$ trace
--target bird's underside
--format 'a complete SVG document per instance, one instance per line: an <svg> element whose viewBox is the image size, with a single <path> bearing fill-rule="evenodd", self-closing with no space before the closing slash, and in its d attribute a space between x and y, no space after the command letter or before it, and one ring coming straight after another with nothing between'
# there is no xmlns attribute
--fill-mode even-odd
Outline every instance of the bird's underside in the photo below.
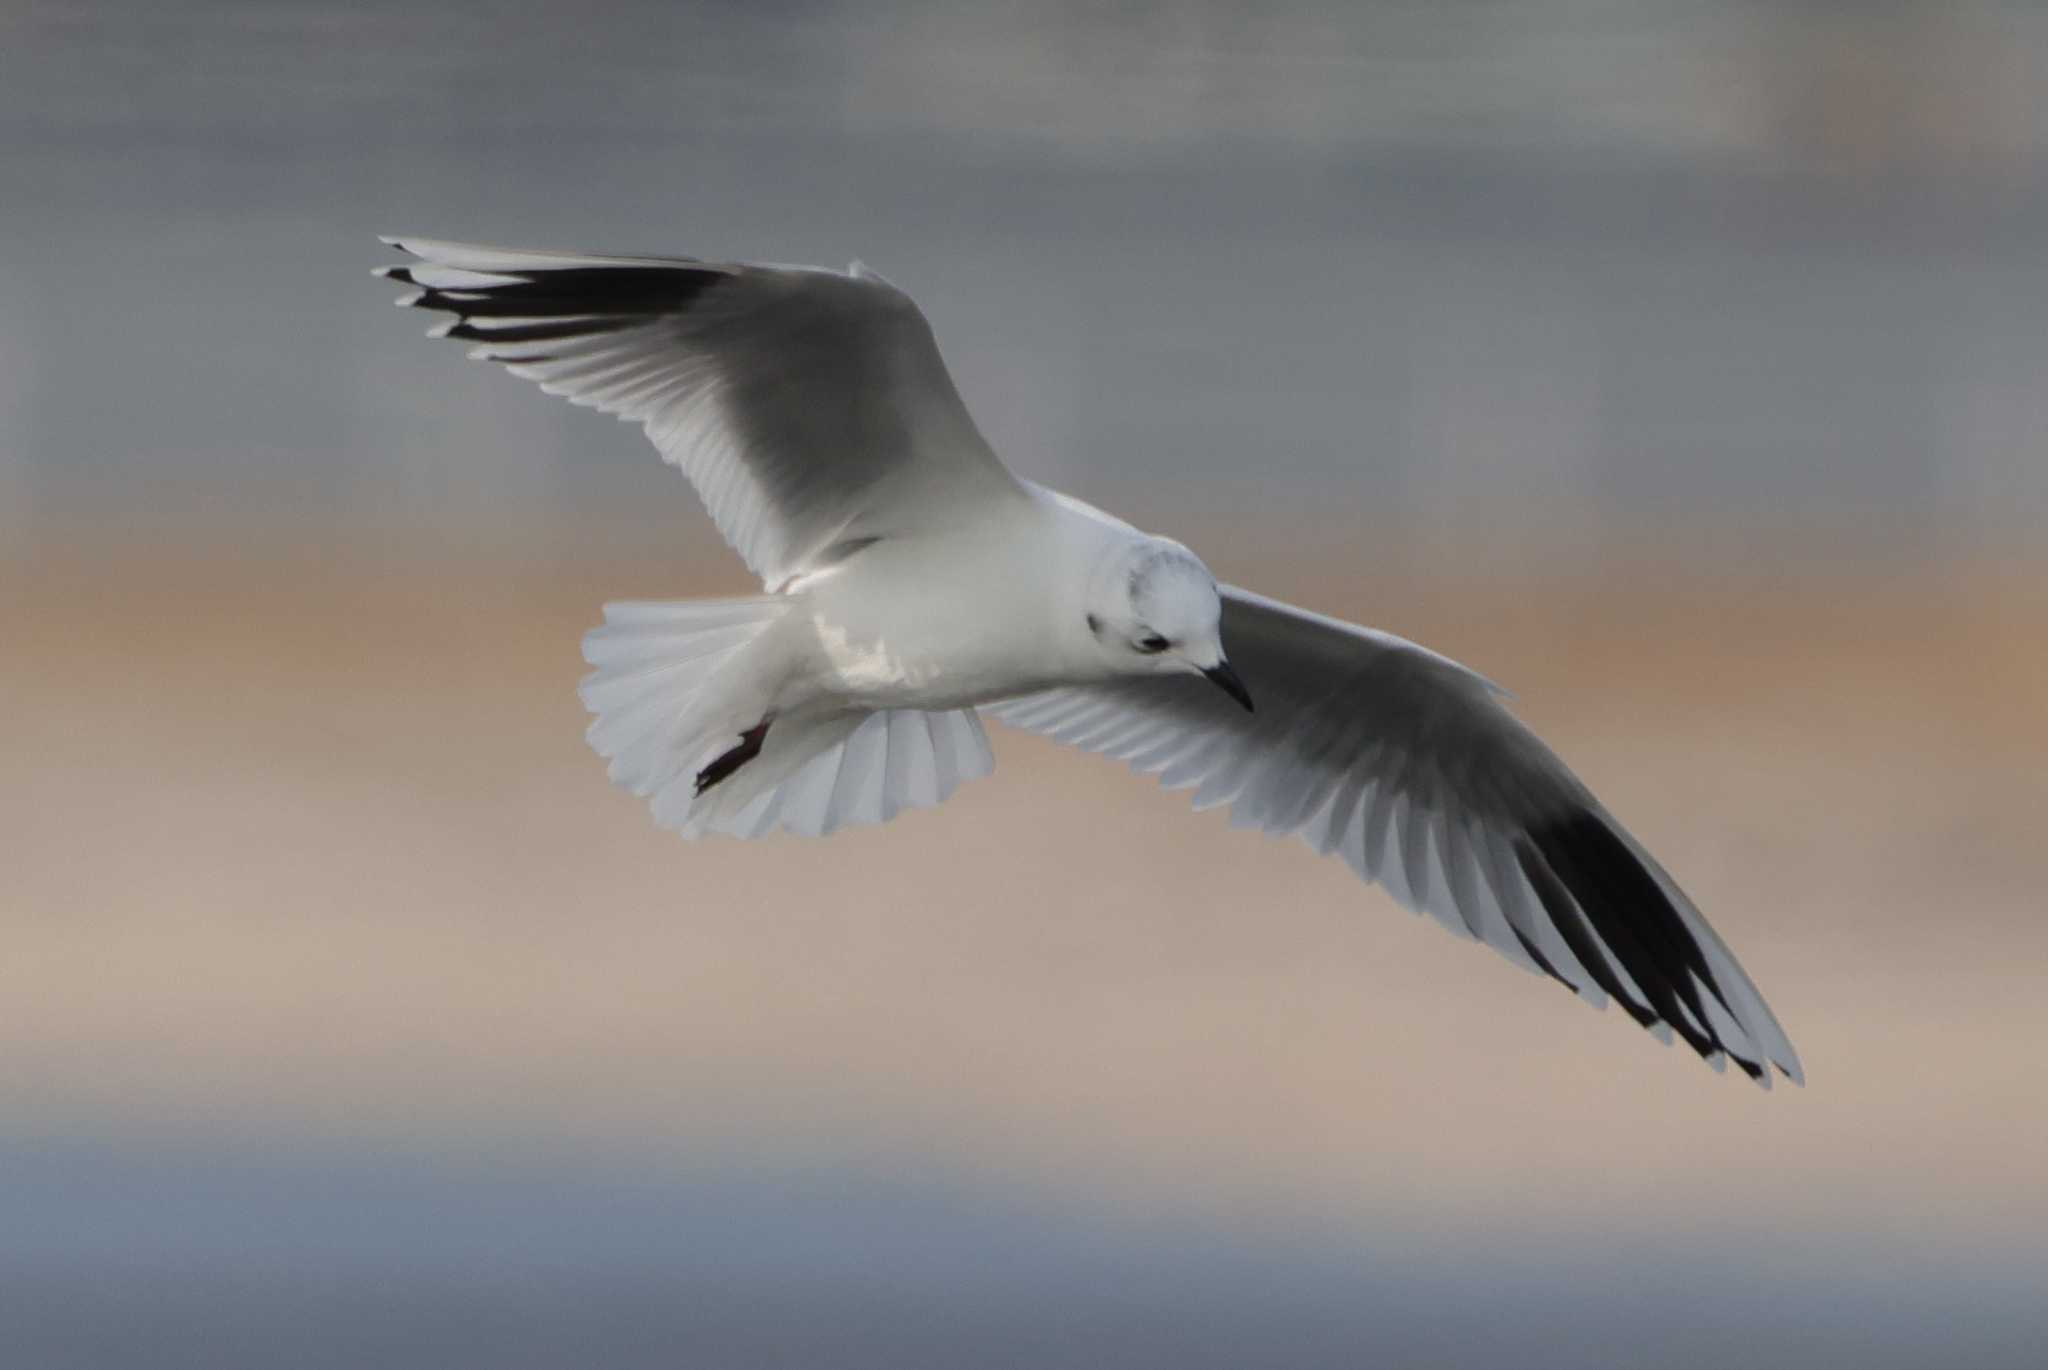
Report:
<svg viewBox="0 0 2048 1370"><path fill-rule="evenodd" d="M1298 836L1442 924L1599 1005L1611 997L1637 1022L1767 1086L1773 1069L1802 1082L1798 1055L1733 955L1665 871L1473 672L1411 643L1206 580L1212 628L1229 655L1164 674L1185 638L1137 631L1128 650L1158 656L1161 670L1090 671L922 708L916 698L848 693L862 664L791 644L817 637L803 588L840 575L846 584L904 540L965 521L1050 519L1059 539L1126 538L1139 553L1160 541L1014 478L987 447L953 387L922 314L903 293L868 273L514 250L405 238L388 240L417 259L379 272L415 288L401 303L447 315L439 330L554 394L641 424L659 451L694 483L718 527L770 592L751 599L606 605L606 623L585 638L590 737L617 782L648 799L658 821L687 834L822 833L937 802L993 765L974 702L1007 723L1116 758L1209 806L1228 805L1233 824ZM952 568L934 565L924 581L945 587ZM1114 635L1091 610L1086 631Z"/></svg>

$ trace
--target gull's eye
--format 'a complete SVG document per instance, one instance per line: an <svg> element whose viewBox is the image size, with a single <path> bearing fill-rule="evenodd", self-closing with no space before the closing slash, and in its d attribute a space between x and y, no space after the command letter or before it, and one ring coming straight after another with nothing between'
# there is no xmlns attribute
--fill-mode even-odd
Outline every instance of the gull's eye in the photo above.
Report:
<svg viewBox="0 0 2048 1370"><path fill-rule="evenodd" d="M1141 654L1153 655L1165 651L1171 645L1167 638L1154 634L1138 640L1134 645Z"/></svg>

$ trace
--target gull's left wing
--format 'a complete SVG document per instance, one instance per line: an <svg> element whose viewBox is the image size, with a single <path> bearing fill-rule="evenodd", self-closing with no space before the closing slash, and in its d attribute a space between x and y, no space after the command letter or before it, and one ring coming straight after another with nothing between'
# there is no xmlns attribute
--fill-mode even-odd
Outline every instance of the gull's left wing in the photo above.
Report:
<svg viewBox="0 0 2048 1370"><path fill-rule="evenodd" d="M925 318L909 297L873 273L490 247L409 236L384 240L419 259L377 273L417 288L398 303L448 315L436 334L473 341L472 357L500 363L546 391L641 424L658 450L691 480L724 537L771 590L851 549L891 535L952 523L1026 495L986 444L952 383Z"/></svg>
<svg viewBox="0 0 2048 1370"><path fill-rule="evenodd" d="M1233 824L1298 835L1460 936L1482 940L1522 966L1555 978L1598 1007L1611 994L1636 1021L1668 1040L1673 1031L1717 1068L1725 1056L1766 1087L1772 1066L1803 1083L1798 1056L1752 982L1683 892L1547 747L1505 709L1494 686L1465 668L1401 638L1333 620L1232 587L1223 587L1222 642L1256 704L1250 715L1199 677L1146 678L1042 692L991 708L1004 721L1126 762L1170 788L1194 787L1196 808L1229 803Z"/></svg>

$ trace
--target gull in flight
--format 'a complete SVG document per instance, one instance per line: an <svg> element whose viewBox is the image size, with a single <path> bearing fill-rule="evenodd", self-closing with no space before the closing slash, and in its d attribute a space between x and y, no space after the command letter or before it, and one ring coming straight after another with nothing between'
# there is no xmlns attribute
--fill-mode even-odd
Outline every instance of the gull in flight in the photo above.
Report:
<svg viewBox="0 0 2048 1370"><path fill-rule="evenodd" d="M640 424L661 454L691 480L722 534L764 584L762 596L708 601L612 603L584 642L589 738L616 782L649 801L656 821L685 835L821 834L936 803L994 766L979 714L1121 760L1245 826L1298 836L1452 930L1602 1006L1610 996L1640 1025L1769 1086L1774 1069L1800 1083L1799 1057L1733 954L1660 866L1476 673L1421 646L1218 583L1193 551L1007 471L972 421L914 301L872 272L508 249L402 236L383 240L416 259L377 273L413 288L398 303L450 316L434 329L554 394Z"/></svg>

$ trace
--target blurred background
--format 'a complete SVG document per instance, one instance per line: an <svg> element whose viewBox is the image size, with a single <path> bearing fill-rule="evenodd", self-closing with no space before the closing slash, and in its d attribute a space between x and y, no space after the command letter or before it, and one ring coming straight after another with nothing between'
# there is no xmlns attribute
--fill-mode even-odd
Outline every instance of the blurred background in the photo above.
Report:
<svg viewBox="0 0 2048 1370"><path fill-rule="evenodd" d="M2022 3L1779 5L1666 0L1260 5L54 3L0 2L0 1171L0 1360L10 1365L1402 1366L2039 1365L2048 1290L2048 942L2038 855L2048 796L2048 11ZM981 425L1016 469L1192 542L1225 578L1422 639L1488 673L1689 888L1762 985L1805 1057L1811 1085L1763 1095L1409 916L1337 865L1243 831L1101 761L1000 734L998 773L935 810L821 842L679 844L583 748L577 640L607 599L746 592L745 572L638 434L462 359L368 276L395 231L528 244L873 266L918 296Z"/></svg>

